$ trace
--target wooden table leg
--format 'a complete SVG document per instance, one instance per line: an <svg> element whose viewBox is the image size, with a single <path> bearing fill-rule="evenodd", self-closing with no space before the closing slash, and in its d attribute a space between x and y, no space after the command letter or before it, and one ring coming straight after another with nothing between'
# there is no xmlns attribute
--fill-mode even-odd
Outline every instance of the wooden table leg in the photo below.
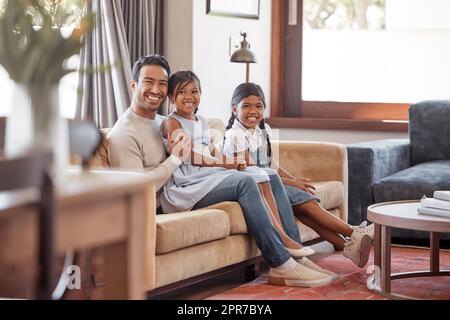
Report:
<svg viewBox="0 0 450 320"><path fill-rule="evenodd" d="M375 223L374 226L375 233L374 242L374 265L379 267L380 269L381 265L381 225Z"/></svg>
<svg viewBox="0 0 450 320"><path fill-rule="evenodd" d="M145 278L147 263L146 249L149 243L147 230L149 223L147 220L148 204L146 200L146 193L144 192L138 194L134 194L130 199L130 205L128 246L127 250L128 268L127 278L128 282L128 299L139 300L145 299ZM154 211L151 212L153 215Z"/></svg>
<svg viewBox="0 0 450 320"><path fill-rule="evenodd" d="M439 254L440 246L439 242L440 238L440 234L436 232L430 232L430 271L433 272L439 272L440 268L439 263L440 263L439 258Z"/></svg>
<svg viewBox="0 0 450 320"><path fill-rule="evenodd" d="M121 242L116 244L108 245L104 250L105 278L104 299L111 300L124 300L128 298L127 281L127 258L126 260L127 252L127 242Z"/></svg>
<svg viewBox="0 0 450 320"><path fill-rule="evenodd" d="M144 284L145 278L146 259L145 250L148 241L147 230L146 212L148 209L145 197L146 193L144 192L138 194L134 194L126 198L127 222L126 220L127 230L126 240L106 247L105 251L105 299L129 299L134 300L141 299L145 299L145 288Z"/></svg>
<svg viewBox="0 0 450 320"><path fill-rule="evenodd" d="M381 291L385 293L390 293L391 289L391 227L382 225L381 228L381 287Z"/></svg>

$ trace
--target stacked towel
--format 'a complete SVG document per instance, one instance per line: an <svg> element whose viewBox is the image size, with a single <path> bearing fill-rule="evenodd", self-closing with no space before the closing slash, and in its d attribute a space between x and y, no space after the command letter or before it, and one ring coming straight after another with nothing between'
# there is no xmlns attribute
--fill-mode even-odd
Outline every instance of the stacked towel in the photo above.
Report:
<svg viewBox="0 0 450 320"><path fill-rule="evenodd" d="M435 191L432 198L426 198L425 196L421 199L421 203L418 209L419 214L431 215L443 217L450 218L450 191Z"/></svg>

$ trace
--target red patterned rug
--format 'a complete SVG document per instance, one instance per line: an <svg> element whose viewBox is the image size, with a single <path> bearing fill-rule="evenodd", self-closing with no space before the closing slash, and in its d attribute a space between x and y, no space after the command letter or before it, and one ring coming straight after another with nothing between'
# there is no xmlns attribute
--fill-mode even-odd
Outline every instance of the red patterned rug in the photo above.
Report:
<svg viewBox="0 0 450 320"><path fill-rule="evenodd" d="M367 267L361 269L356 267L352 262L343 256L341 251L315 262L321 266L339 274L339 279L328 285L314 288L309 288L274 286L267 284L267 273L262 275L252 282L208 298L214 300L324 300L345 300L386 299L375 294L366 287L366 283L371 272L367 271L369 266L373 265L373 251ZM418 298L450 300L450 277L421 277L419 278L399 279L391 282L392 292ZM397 272L429 270L429 250L405 247L392 247L392 272ZM440 251L440 268L450 270L450 251Z"/></svg>

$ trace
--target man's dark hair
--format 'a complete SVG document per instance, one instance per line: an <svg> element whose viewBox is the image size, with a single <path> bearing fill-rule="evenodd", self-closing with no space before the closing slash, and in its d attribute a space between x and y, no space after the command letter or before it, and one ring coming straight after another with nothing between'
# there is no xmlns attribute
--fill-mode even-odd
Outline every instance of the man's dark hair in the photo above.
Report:
<svg viewBox="0 0 450 320"><path fill-rule="evenodd" d="M140 72L143 67L149 65L156 65L161 66L167 73L169 77L171 72L169 64L165 57L161 55L157 54L151 54L153 55L144 56L137 60L133 68L133 78L137 83L138 81Z"/></svg>

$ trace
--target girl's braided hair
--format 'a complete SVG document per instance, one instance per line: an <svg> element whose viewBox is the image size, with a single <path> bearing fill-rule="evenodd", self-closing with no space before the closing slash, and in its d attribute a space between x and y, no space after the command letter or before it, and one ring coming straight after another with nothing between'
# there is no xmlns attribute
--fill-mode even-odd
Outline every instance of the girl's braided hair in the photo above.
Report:
<svg viewBox="0 0 450 320"><path fill-rule="evenodd" d="M258 84L252 83L246 82L248 83L243 83L237 86L233 93L231 101L231 106L236 106L245 98L252 95L256 96L261 98L264 108L266 108L266 103L264 93L262 89ZM229 119L228 124L225 130L229 130L233 125L237 117L233 112L232 113ZM266 134L268 148L267 149L267 156L270 158L272 154L271 144L269 136ZM265 130L265 121L264 119L260 122L259 127L260 129ZM257 163L259 166L259 152L257 155L258 159L257 158ZM223 147L225 144L225 138L224 136Z"/></svg>

